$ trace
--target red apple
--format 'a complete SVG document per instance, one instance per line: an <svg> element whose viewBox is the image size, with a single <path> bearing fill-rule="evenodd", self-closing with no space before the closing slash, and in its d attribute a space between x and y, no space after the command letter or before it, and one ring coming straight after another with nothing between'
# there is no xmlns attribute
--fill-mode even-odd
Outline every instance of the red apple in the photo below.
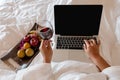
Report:
<svg viewBox="0 0 120 80"><path fill-rule="evenodd" d="M26 35L23 40L25 41L23 42L29 42L30 40L30 35Z"/></svg>
<svg viewBox="0 0 120 80"><path fill-rule="evenodd" d="M35 47L36 46L38 45L39 41L39 40L36 36L36 39L35 37L31 38L30 43L30 44Z"/></svg>

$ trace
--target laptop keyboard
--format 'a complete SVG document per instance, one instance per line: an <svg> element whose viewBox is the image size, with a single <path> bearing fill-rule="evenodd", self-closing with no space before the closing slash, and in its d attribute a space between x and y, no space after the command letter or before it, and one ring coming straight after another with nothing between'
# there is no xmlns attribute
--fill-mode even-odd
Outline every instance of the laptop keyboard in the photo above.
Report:
<svg viewBox="0 0 120 80"><path fill-rule="evenodd" d="M62 37L57 37L57 44L56 48L59 49L83 49L84 40L83 42L84 39L88 40L91 39L95 39L96 41L96 37L91 36L87 37L86 36L80 37L69 37L66 36Z"/></svg>

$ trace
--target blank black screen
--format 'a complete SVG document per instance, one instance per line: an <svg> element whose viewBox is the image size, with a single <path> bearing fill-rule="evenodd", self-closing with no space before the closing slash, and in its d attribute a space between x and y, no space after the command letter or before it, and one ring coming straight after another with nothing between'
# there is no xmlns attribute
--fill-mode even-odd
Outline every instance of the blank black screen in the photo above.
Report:
<svg viewBox="0 0 120 80"><path fill-rule="evenodd" d="M55 5L54 8L54 13L55 29L55 33L58 34L62 35L81 36L85 36L98 35L99 31L100 22L101 18L102 10L103 6L101 5Z"/></svg>

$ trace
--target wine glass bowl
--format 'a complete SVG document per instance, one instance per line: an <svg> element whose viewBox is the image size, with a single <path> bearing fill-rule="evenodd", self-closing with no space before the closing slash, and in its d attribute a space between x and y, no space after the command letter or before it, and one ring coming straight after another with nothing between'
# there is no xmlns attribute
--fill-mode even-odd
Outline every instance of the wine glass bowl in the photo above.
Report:
<svg viewBox="0 0 120 80"><path fill-rule="evenodd" d="M37 31L39 35L42 39L47 40L51 39L53 35L53 27L51 23L47 20L39 20L37 24L38 24L37 29Z"/></svg>

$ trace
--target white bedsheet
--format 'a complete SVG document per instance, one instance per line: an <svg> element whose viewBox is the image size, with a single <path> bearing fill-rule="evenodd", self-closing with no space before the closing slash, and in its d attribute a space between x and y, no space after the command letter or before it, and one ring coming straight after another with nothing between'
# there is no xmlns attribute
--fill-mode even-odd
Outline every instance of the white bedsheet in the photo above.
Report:
<svg viewBox="0 0 120 80"><path fill-rule="evenodd" d="M120 5L120 1L118 0L69 0L0 0L0 57L4 56L8 50L15 46L30 29L34 23L37 19L38 16L41 20L45 19L50 20L52 24L54 24L53 17L54 19L53 12L53 6L56 4L73 4L72 2L78 1L74 4L89 4L98 3L103 4L104 8L101 23L100 35L101 43L101 50L103 54L102 54L109 63L113 65L120 65L119 57L120 55L120 13L119 9ZM41 64L41 59L38 55L34 60L30 66L30 68L25 69L18 72L17 74L9 69L1 60L0 63L0 80L49 80L55 78L55 80L108 80L120 80L120 68L119 66L115 66L105 69L103 72L99 73L96 68L95 66L96 65L79 62L73 61L68 61L57 63L53 62L52 65L48 64ZM35 65L38 64L40 65Z"/></svg>

